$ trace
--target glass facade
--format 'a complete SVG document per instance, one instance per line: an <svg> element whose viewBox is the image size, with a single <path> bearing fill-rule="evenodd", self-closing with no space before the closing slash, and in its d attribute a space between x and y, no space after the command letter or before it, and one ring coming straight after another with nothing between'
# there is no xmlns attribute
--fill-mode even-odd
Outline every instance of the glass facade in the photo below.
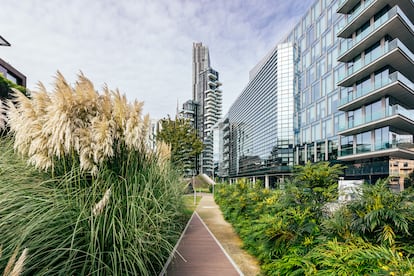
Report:
<svg viewBox="0 0 414 276"><path fill-rule="evenodd" d="M294 132L296 142L294 146L296 164L303 164L308 161L315 162L336 159L338 147L338 141L337 134L340 129L339 124L340 119L339 102L339 90L335 85L341 70L341 65L337 61L339 50L339 43L335 35L338 29L345 24L345 18L337 13L338 1L326 1L322 0L315 3L284 41L298 44L300 52L299 73L299 87L296 99L297 100L295 112L296 124Z"/></svg>
<svg viewBox="0 0 414 276"><path fill-rule="evenodd" d="M255 67L255 76L230 109L228 115L230 134L228 149L230 162L229 173L231 177L277 172L296 164L322 161L341 162L349 166L344 178L364 178L371 182L380 177L388 177L390 160L401 160L414 159L413 149L414 119L414 8L411 1L347 0L317 0L286 37L267 58L260 70ZM286 52L292 51L293 55L287 59L282 58L284 51L280 45L288 45ZM293 78L288 78L287 71L291 72ZM289 63L293 65L290 70Z"/></svg>
<svg viewBox="0 0 414 276"><path fill-rule="evenodd" d="M228 127L229 131L228 136L224 136L223 151L229 155L229 173L231 177L236 176L258 174L265 172L278 173L287 172L294 162L294 136L293 131L295 103L295 96L299 85L297 72L299 59L297 47L292 43L285 43L277 46L268 57L266 61L262 63L260 68L256 68L247 86L232 106L226 116L223 128Z"/></svg>
<svg viewBox="0 0 414 276"><path fill-rule="evenodd" d="M339 109L345 113L345 127L339 130L341 144L339 160L344 161L348 166L347 175L361 177L371 181L381 177L393 176L396 191L403 188L399 176L390 170L390 166L396 159L411 165L410 159L414 159L414 146L413 142L414 126L414 104L413 100L414 62L414 7L410 1L384 1L366 0L355 4L353 8L349 8L351 1L342 1L341 11L345 17L345 25L338 31L340 46L338 59L343 65L345 69L339 76L337 83L340 87L340 105Z"/></svg>

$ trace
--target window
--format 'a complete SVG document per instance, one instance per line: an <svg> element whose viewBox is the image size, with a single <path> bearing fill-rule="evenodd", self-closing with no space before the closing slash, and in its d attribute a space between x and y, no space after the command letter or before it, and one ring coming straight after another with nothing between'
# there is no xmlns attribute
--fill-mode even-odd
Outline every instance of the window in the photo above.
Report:
<svg viewBox="0 0 414 276"><path fill-rule="evenodd" d="M341 156L353 155L353 136L342 136L340 140L341 140Z"/></svg>
<svg viewBox="0 0 414 276"><path fill-rule="evenodd" d="M356 148L356 153L362 153L371 151L371 132L369 131L370 132L361 133L356 135L356 139L357 143Z"/></svg>

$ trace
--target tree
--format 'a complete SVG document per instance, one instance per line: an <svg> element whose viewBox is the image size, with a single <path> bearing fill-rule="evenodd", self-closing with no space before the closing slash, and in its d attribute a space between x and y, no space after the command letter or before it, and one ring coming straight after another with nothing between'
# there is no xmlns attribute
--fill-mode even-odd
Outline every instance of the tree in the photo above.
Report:
<svg viewBox="0 0 414 276"><path fill-rule="evenodd" d="M181 118L177 118L173 120L169 117L161 120L161 129L157 135L157 140L165 142L171 146L171 161L178 169L187 174L190 175L192 170L195 169L196 156L202 152L203 148L203 143L199 138L194 128L193 128L188 120Z"/></svg>

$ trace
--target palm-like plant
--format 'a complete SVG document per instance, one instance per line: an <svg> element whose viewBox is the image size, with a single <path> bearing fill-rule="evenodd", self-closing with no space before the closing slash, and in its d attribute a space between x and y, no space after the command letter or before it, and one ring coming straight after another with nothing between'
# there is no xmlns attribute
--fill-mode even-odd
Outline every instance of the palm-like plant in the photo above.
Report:
<svg viewBox="0 0 414 276"><path fill-rule="evenodd" d="M386 243L392 246L396 240L403 241L409 241L411 235L409 226L413 224L414 220L414 210L413 205L408 202L406 196L402 193L395 193L390 190L387 180L379 180L374 186L364 186L360 199L356 200L349 204L348 208L352 215L350 227L353 232L364 236L373 242Z"/></svg>

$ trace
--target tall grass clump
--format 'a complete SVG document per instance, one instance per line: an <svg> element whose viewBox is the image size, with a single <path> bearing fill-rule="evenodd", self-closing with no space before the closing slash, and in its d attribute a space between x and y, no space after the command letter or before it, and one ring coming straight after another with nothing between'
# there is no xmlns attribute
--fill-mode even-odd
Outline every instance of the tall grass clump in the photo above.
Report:
<svg viewBox="0 0 414 276"><path fill-rule="evenodd" d="M147 135L149 117L142 115L143 102L128 103L126 97L105 87L102 93L96 92L91 82L82 73L73 88L58 72L53 93L48 92L43 85L39 83L39 91L32 93L32 100L15 91L13 103L9 102L8 116L16 154L27 159L28 163L43 172L40 176L49 175L49 180L36 181L1 182L0 189L0 230L4 256L0 260L0 269L6 265L6 259L11 256L16 247L29 249L29 255L24 268L24 274L99 275L154 275L160 271L183 227L182 188L179 174L170 166L169 157L170 153L168 145L160 144L155 151L147 147ZM15 154L9 151L4 158L18 159Z"/></svg>

